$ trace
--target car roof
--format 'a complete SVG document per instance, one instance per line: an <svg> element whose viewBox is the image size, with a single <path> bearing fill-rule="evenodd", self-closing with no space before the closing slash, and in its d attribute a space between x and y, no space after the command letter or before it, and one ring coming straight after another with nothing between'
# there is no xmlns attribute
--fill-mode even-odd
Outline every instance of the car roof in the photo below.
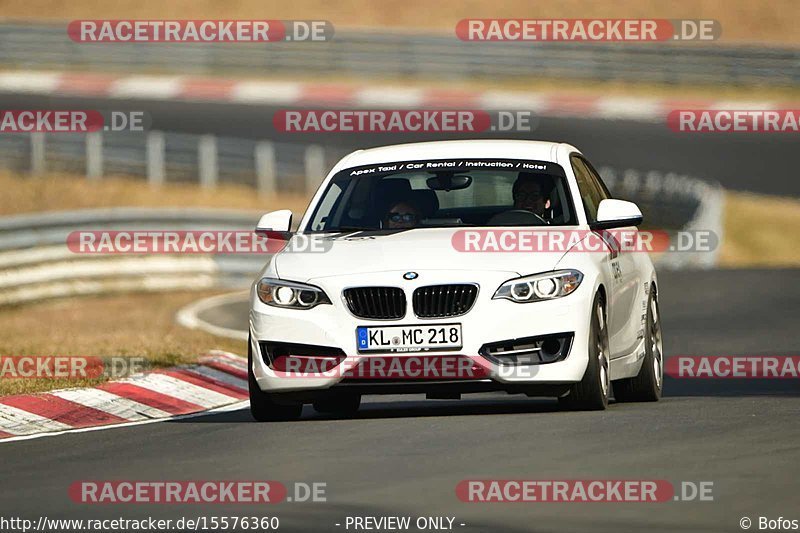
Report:
<svg viewBox="0 0 800 533"><path fill-rule="evenodd" d="M341 160L333 171L338 171L346 168L401 161L460 158L518 159L557 162L557 148L565 147L573 148L561 143L546 141L509 140L452 140L392 145L356 151Z"/></svg>

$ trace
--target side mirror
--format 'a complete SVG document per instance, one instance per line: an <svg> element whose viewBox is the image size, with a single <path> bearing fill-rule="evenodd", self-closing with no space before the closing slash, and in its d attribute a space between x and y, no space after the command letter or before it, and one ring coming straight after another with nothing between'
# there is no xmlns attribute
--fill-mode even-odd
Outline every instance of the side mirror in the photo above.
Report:
<svg viewBox="0 0 800 533"><path fill-rule="evenodd" d="M597 215L597 220L590 224L591 229L596 230L601 230L640 225L643 220L643 216L639 208L635 203L616 199L604 199L599 203Z"/></svg>
<svg viewBox="0 0 800 533"><path fill-rule="evenodd" d="M292 218L292 212L289 210L280 210L268 213L262 216L257 225L254 231L258 234L283 233L288 233L290 230Z"/></svg>

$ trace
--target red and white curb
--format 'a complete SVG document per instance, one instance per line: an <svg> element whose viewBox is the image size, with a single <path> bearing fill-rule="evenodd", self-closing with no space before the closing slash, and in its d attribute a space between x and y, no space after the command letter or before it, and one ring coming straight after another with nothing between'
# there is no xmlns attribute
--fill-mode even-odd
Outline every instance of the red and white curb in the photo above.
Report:
<svg viewBox="0 0 800 533"><path fill-rule="evenodd" d="M598 119L622 119L644 121L664 121L671 110L678 109L712 110L717 109L779 110L797 108L797 103L770 101L736 102L721 100L696 100L660 98L571 95L559 93L520 91L478 91L412 87L366 86L362 85L250 80L232 80L183 76L135 75L124 76L107 74L28 71L0 71L0 92L29 94L75 96L96 98L162 100L227 103L250 105L277 105L303 107L320 106L342 108L427 109L446 108L500 110L527 110L542 116L568 116Z"/></svg>
<svg viewBox="0 0 800 533"><path fill-rule="evenodd" d="M195 364L137 374L126 379L104 383L94 388L67 389L38 394L0 397L0 441L89 428L147 422L203 412L240 403L248 398L247 360L223 351L212 351Z"/></svg>

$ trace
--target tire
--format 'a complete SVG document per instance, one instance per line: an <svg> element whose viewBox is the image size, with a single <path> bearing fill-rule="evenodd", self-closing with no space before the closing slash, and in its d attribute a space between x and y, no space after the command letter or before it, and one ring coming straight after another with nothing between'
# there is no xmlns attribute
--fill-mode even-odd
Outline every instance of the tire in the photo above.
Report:
<svg viewBox="0 0 800 533"><path fill-rule="evenodd" d="M360 394L338 392L325 395L313 402L313 406L316 411L322 414L328 414L341 417L346 417L353 416L358 410L360 406L361 398Z"/></svg>
<svg viewBox="0 0 800 533"><path fill-rule="evenodd" d="M636 377L614 381L613 386L615 399L619 402L651 402L658 401L661 397L663 389L663 346L658 301L655 287L652 286L648 300L645 331L645 356L640 371Z"/></svg>
<svg viewBox="0 0 800 533"><path fill-rule="evenodd" d="M278 395L266 393L261 390L256 380L252 370L253 364L253 356L250 339L248 339L248 383L250 402L250 410L253 417L257 422L282 421L287 421L299 419L302 413L303 403L292 403L282 404L275 401Z"/></svg>
<svg viewBox="0 0 800 533"><path fill-rule="evenodd" d="M582 380L572 386L567 394L559 398L559 403L563 408L571 410L605 410L608 405L610 382L609 383L608 335L604 302L599 293L595 297L593 305L588 347L589 360Z"/></svg>

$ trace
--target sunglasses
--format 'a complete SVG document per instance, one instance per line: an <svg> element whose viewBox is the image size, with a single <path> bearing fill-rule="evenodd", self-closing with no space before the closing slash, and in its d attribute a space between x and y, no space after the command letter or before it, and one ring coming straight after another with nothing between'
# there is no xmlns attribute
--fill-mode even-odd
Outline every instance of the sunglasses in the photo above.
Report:
<svg viewBox="0 0 800 533"><path fill-rule="evenodd" d="M404 213L390 212L387 216L388 220L394 223L411 223L417 221L417 215L413 213Z"/></svg>

